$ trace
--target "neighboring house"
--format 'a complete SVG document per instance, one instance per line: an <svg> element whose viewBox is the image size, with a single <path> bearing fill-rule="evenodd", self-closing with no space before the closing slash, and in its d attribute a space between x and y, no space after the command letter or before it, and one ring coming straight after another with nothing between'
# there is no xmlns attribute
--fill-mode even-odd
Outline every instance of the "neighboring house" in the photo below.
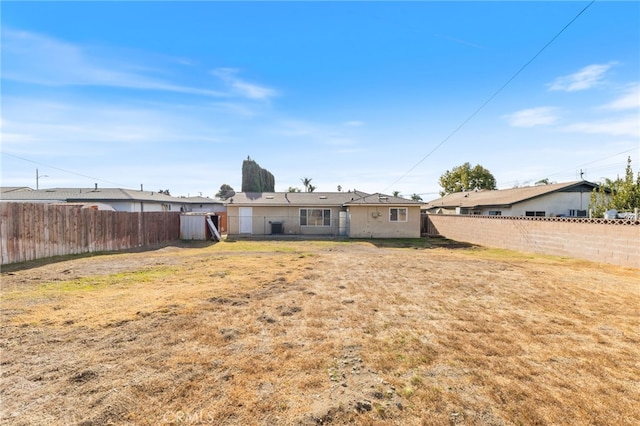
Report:
<svg viewBox="0 0 640 426"><path fill-rule="evenodd" d="M151 191L142 191L118 188L98 188L96 184L95 188L54 188L35 190L28 188L10 188L4 187L0 189L0 201L5 202L63 203L71 203L75 205L89 204L106 205L117 211L136 212L152 212L163 211L190 212L194 211L203 212L217 212L225 210L224 204L220 201L202 197L175 197Z"/></svg>
<svg viewBox="0 0 640 426"><path fill-rule="evenodd" d="M577 217L587 217L588 213L591 193L599 185L586 181L575 181L571 182L498 190L490 190L468 191L450 194L443 197L429 202L423 205L423 210L431 214L459 214L482 215L519 216L548 217L558 216Z"/></svg>
<svg viewBox="0 0 640 426"><path fill-rule="evenodd" d="M207 197L198 196L196 197L179 197L178 201L179 200L182 204L184 212L201 213L217 213L226 212L226 208L223 201L218 200Z"/></svg>
<svg viewBox="0 0 640 426"><path fill-rule="evenodd" d="M27 187L0 187L0 195L8 194L8 193L16 191L29 190L31 190L31 188Z"/></svg>
<svg viewBox="0 0 640 426"><path fill-rule="evenodd" d="M280 193L237 193L227 201L228 235L271 235L284 234L288 235L339 236L358 238L420 238L420 203L411 200L379 194L369 194L358 191L351 192L302 192Z"/></svg>

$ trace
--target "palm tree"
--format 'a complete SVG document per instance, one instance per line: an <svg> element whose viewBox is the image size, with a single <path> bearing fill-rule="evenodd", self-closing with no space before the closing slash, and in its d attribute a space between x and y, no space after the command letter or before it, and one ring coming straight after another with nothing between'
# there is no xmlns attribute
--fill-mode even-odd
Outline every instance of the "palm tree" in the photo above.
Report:
<svg viewBox="0 0 640 426"><path fill-rule="evenodd" d="M310 181L311 183L312 178L311 178L303 177L305 178L301 178L301 180L305 188L306 192L313 192L308 190L311 185Z"/></svg>
<svg viewBox="0 0 640 426"><path fill-rule="evenodd" d="M411 199L414 201L423 201L422 197L416 193L414 193L413 195L412 193Z"/></svg>

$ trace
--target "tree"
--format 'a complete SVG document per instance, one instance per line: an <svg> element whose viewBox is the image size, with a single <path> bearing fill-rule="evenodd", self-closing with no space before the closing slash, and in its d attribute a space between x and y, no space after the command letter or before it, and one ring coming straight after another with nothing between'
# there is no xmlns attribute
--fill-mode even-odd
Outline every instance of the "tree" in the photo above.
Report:
<svg viewBox="0 0 640 426"><path fill-rule="evenodd" d="M620 211L632 211L636 208L640 208L640 171L634 181L634 174L631 165L631 157L628 157L624 180L618 177L616 180L606 179L598 184L600 186L591 193L590 202L590 208L595 217L601 217L605 211L613 209Z"/></svg>
<svg viewBox="0 0 640 426"><path fill-rule="evenodd" d="M235 191L234 190L230 185L226 184L222 184L219 191L215 194L215 196L223 200L229 199L235 195Z"/></svg>
<svg viewBox="0 0 640 426"><path fill-rule="evenodd" d="M415 193L413 195L412 193L411 199L414 201L423 201L422 197L419 194Z"/></svg>
<svg viewBox="0 0 640 426"><path fill-rule="evenodd" d="M316 186L309 184L307 187L307 192L314 192L314 191L316 188Z"/></svg>
<svg viewBox="0 0 640 426"><path fill-rule="evenodd" d="M275 177L267 170L262 168L253 160L248 157L243 161L242 168L242 192L274 192L275 184Z"/></svg>
<svg viewBox="0 0 640 426"><path fill-rule="evenodd" d="M392 196L397 197L401 196L400 195L400 191L393 191L392 194Z"/></svg>
<svg viewBox="0 0 640 426"><path fill-rule="evenodd" d="M312 186L311 183L312 178L311 178L303 177L305 178L301 178L301 180L305 189L306 192L314 192L309 190L309 187ZM315 190L315 187L314 188Z"/></svg>
<svg viewBox="0 0 640 426"><path fill-rule="evenodd" d="M337 191L340 192L342 192L342 186L340 185L337 186Z"/></svg>
<svg viewBox="0 0 640 426"><path fill-rule="evenodd" d="M301 192L301 189L299 188L290 186L287 191L288 192L290 193Z"/></svg>
<svg viewBox="0 0 640 426"><path fill-rule="evenodd" d="M447 170L439 179L439 183L443 190L439 192L441 196L452 193L472 190L487 189L491 190L496 189L496 180L490 171L479 165L473 167L467 162L459 166L455 167L451 171Z"/></svg>
<svg viewBox="0 0 640 426"><path fill-rule="evenodd" d="M618 190L613 197L616 209L629 211L635 208L640 208L640 173L639 171L637 177L634 182L634 174L631 165L631 158L629 155L625 171L625 176L623 180L618 179L619 181Z"/></svg>
<svg viewBox="0 0 640 426"><path fill-rule="evenodd" d="M604 212L612 208L611 203L611 197L610 195L616 183L610 179L605 179L604 181L600 182L598 188L594 188L590 196L590 208L594 217L599 217L603 216Z"/></svg>
<svg viewBox="0 0 640 426"><path fill-rule="evenodd" d="M170 195L170 193L169 189L163 190L164 189L160 189L158 192L158 193L168 195Z"/></svg>

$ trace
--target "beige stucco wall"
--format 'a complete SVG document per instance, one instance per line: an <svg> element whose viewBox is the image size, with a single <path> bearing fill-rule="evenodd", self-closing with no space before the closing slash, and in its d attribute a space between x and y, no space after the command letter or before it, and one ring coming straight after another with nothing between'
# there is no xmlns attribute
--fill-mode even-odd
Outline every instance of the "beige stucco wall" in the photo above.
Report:
<svg viewBox="0 0 640 426"><path fill-rule="evenodd" d="M407 207L408 213L407 222L391 222L389 219L389 206L351 206L349 209L350 226L349 231L349 236L353 238L420 238L420 206L411 207Z"/></svg>
<svg viewBox="0 0 640 426"><path fill-rule="evenodd" d="M252 206L252 235L271 235L271 222L281 222L284 230L284 234L291 235L338 235L338 228L339 212L342 209L338 207L310 207L288 206ZM331 226L300 226L299 214L300 208L319 208L331 210ZM227 205L228 219L228 235L239 235L239 206L235 205Z"/></svg>
<svg viewBox="0 0 640 426"><path fill-rule="evenodd" d="M348 208L349 216L349 237L356 238L420 238L420 206L407 207L408 211L408 222L389 222L389 207L385 206L376 207L372 206L352 206ZM339 207L321 207L331 210L331 226L299 226L299 211L301 207L279 206L253 206L252 211L252 235L271 235L271 222L282 222L285 235L339 235L339 213L343 209ZM239 205L227 205L228 219L228 235L239 235Z"/></svg>

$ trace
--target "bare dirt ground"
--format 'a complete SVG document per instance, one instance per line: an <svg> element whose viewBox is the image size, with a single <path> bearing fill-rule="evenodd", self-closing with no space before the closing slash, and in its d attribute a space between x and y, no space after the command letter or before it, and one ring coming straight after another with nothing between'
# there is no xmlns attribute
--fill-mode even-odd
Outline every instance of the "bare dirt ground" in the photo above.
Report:
<svg viewBox="0 0 640 426"><path fill-rule="evenodd" d="M640 425L640 271L573 260L426 242L240 241L195 245L183 244L145 252L111 254L2 268L0 422L9 425L125 425L187 424L246 425L383 424L412 425Z"/></svg>

